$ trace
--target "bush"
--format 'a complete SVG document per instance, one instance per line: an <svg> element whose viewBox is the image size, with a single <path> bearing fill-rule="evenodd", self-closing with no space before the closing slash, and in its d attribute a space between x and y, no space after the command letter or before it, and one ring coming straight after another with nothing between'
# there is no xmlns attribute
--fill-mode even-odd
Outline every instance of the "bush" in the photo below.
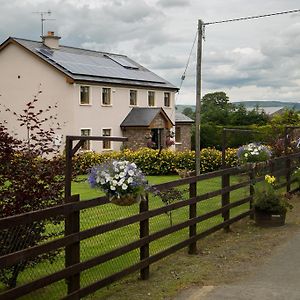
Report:
<svg viewBox="0 0 300 300"><path fill-rule="evenodd" d="M136 163L137 166L147 175L158 175L177 174L176 169L180 169L195 170L195 151L172 151L167 149L161 151L148 148L142 148L136 151L129 150L127 149L120 152L99 153L91 152L84 152L79 154L74 157L74 170L77 175L82 174L87 174L92 166L103 162L110 159L121 159ZM222 152L214 148L201 149L201 172L206 173L220 169L222 162ZM237 165L237 161L236 150L228 148L226 152L226 166L233 166Z"/></svg>

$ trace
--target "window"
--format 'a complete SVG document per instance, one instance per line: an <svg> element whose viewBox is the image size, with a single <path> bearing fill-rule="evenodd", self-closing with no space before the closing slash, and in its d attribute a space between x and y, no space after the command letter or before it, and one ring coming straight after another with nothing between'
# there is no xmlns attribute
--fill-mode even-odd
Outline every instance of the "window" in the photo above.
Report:
<svg viewBox="0 0 300 300"><path fill-rule="evenodd" d="M102 105L111 105L111 88L103 88L102 91Z"/></svg>
<svg viewBox="0 0 300 300"><path fill-rule="evenodd" d="M81 105L90 104L90 87L88 86L81 86L80 89L80 103Z"/></svg>
<svg viewBox="0 0 300 300"><path fill-rule="evenodd" d="M177 143L181 143L181 127L176 127L175 130L175 142Z"/></svg>
<svg viewBox="0 0 300 300"><path fill-rule="evenodd" d="M103 149L111 149L111 141L103 141ZM111 129L102 129L102 136L111 136Z"/></svg>
<svg viewBox="0 0 300 300"><path fill-rule="evenodd" d="M130 105L132 106L136 106L137 104L137 90L130 90Z"/></svg>
<svg viewBox="0 0 300 300"><path fill-rule="evenodd" d="M90 150L90 140L87 140L87 142L86 140L81 148L81 150L86 151ZM91 129L81 129L81 136L90 136L91 134Z"/></svg>
<svg viewBox="0 0 300 300"><path fill-rule="evenodd" d="M169 92L165 92L164 95L164 106L166 107L170 107L170 93Z"/></svg>
<svg viewBox="0 0 300 300"><path fill-rule="evenodd" d="M155 92L153 91L148 91L148 106L155 106Z"/></svg>

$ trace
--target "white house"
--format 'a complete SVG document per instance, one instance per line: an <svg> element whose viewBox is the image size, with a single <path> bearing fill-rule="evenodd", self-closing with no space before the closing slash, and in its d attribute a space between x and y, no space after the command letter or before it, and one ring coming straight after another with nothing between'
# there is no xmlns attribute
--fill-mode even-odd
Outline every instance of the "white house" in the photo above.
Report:
<svg viewBox="0 0 300 300"><path fill-rule="evenodd" d="M24 108L26 103L32 99L40 88L41 92L38 103L42 108L58 103L58 120L63 124L62 135L128 136L129 140L125 145L131 148L145 147L150 136L156 146L160 143L163 147L171 129L175 126L175 94L178 88L126 56L59 45L59 38L51 31L39 41L34 41L10 37L0 45L0 103L19 113ZM119 150L120 143L102 142L90 142L85 145L86 149L99 151L108 150ZM8 127L21 135L21 129L15 121L2 110L0 120L8 119Z"/></svg>

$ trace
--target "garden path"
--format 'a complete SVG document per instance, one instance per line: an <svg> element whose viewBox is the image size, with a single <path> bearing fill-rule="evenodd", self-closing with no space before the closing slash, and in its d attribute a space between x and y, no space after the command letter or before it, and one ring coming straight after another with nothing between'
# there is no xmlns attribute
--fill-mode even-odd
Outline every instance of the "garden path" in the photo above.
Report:
<svg viewBox="0 0 300 300"><path fill-rule="evenodd" d="M232 282L231 284L213 287L214 286L207 286L200 288L193 287L182 292L175 297L174 300L232 300L251 300L255 299L266 300L300 300L300 229L295 234L290 237L287 242L280 246L275 248L274 252L265 263L260 266L255 272L249 274L249 276L241 281Z"/></svg>

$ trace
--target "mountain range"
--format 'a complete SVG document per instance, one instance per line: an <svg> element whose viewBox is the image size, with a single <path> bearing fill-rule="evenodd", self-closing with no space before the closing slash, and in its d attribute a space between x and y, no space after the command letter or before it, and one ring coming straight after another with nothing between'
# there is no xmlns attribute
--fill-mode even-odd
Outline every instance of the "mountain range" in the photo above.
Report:
<svg viewBox="0 0 300 300"><path fill-rule="evenodd" d="M300 103L296 102L273 101L258 100L249 100L245 101L240 101L230 102L237 105L241 104L245 105L246 108L254 108L257 106L261 108L276 107L280 107L293 108L296 110L300 110ZM188 107L193 109L194 111L195 109L195 105L188 105L180 104L176 105L177 112L182 112L184 109Z"/></svg>

